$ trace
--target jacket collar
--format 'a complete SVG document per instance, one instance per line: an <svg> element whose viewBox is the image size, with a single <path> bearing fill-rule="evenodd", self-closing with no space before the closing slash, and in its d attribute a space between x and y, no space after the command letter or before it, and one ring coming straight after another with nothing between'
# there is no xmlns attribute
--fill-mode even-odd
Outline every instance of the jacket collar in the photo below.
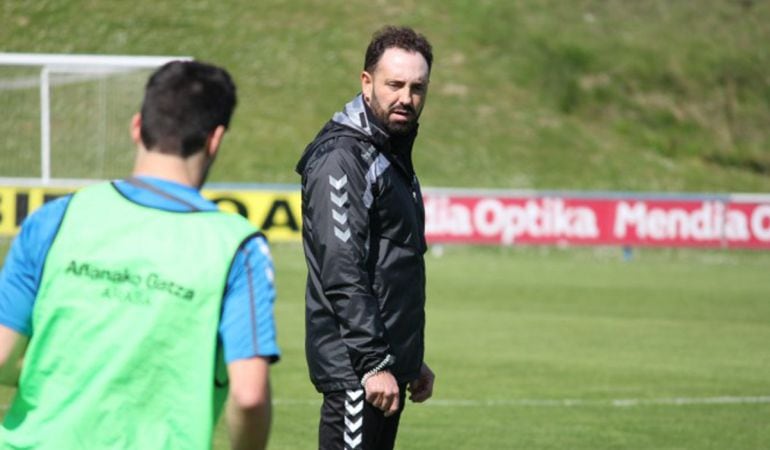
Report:
<svg viewBox="0 0 770 450"><path fill-rule="evenodd" d="M358 94L356 97L345 105L342 111L335 113L332 118L332 122L351 128L362 134L376 146L381 148L387 146L390 138L388 134L380 124L375 120L368 107L364 102L362 94Z"/></svg>
<svg viewBox="0 0 770 450"><path fill-rule="evenodd" d="M417 135L417 129L405 136L390 136L364 100L362 94L358 94L355 98L346 104L342 111L335 113L332 118L332 122L354 129L365 136L377 147L384 150L389 153L405 156L410 160L413 145Z"/></svg>

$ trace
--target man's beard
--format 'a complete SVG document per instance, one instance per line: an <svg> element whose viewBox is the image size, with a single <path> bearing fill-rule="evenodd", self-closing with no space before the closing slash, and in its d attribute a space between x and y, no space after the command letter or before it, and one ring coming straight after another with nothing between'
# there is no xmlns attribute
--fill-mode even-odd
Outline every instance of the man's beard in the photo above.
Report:
<svg viewBox="0 0 770 450"><path fill-rule="evenodd" d="M413 132L417 126L419 115L411 105L402 105L398 104L387 110L384 109L373 92L370 104L371 109L374 115L390 136L394 137L407 135ZM396 110L402 110L407 111L410 115L410 119L406 121L390 121L389 114Z"/></svg>

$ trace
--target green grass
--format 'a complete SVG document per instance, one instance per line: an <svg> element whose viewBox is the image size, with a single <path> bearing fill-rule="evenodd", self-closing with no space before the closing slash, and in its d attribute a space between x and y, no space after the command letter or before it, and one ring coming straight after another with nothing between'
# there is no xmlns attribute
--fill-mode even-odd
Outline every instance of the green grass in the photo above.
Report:
<svg viewBox="0 0 770 450"><path fill-rule="evenodd" d="M696 2L638 1L413 1L234 0L229 2L45 0L4 2L0 10L2 51L190 55L228 66L239 85L240 104L211 181L260 182L298 182L292 168L302 149L325 120L358 90L357 76L370 33L384 23L402 23L417 27L433 40L436 56L430 93L414 158L424 185L513 188L769 192L770 97L769 2L709 0ZM618 249L446 248L443 258L429 256L427 359L438 375L434 403L407 406L398 443L402 449L761 449L770 441L770 403L662 405L660 399L770 396L770 288L767 282L768 254L743 252L639 250L631 262L623 262ZM305 268L298 245L274 246L279 294L276 312L283 359L273 370L275 414L271 449L314 449L319 398L308 381L303 353L303 296ZM15 93L3 98L3 110L19 110L20 122L0 120L0 155L4 168L37 164L34 93ZM611 405L615 399L648 400L647 404L623 407ZM217 448L226 448L222 426L217 432ZM66 126L90 133L89 126L74 122ZM12 392L0 391L0 402L6 403ZM22 140L33 148L16 148Z"/></svg>
<svg viewBox="0 0 770 450"><path fill-rule="evenodd" d="M718 397L758 397L770 395L770 352L766 349L770 336L770 287L765 281L770 255L758 252L637 250L632 261L624 261L619 248L577 249L446 247L441 257L428 253L427 360L437 374L434 402L407 406L397 446L403 449L499 449L761 449L770 441L770 403L662 405L662 399L704 399ZM299 245L274 245L279 300L275 309L283 358L271 371L275 402L271 449L314 448L320 398L309 383L303 352L303 298L305 267ZM217 448L226 449L226 434L221 423L217 435ZM613 406L612 401L627 399L649 402L633 406ZM561 404L572 399L574 406Z"/></svg>
<svg viewBox="0 0 770 450"><path fill-rule="evenodd" d="M428 295L427 360L437 372L436 404L408 405L398 444L403 449L490 448L553 449L763 448L770 441L769 404L610 406L611 400L767 396L770 392L770 354L765 347L770 337L770 291L765 280L770 258L767 254L652 250L639 250L633 261L624 262L618 249L511 249L447 247L442 257L428 256ZM284 361L273 370L275 398L299 404L277 403L272 448L313 448L317 406L305 402L319 399L307 382L302 352L302 280L304 268L298 246L275 247L280 299L277 310ZM572 399L584 403L577 407L521 405L527 399L540 401ZM502 403L494 406L453 405L462 401Z"/></svg>
<svg viewBox="0 0 770 450"><path fill-rule="evenodd" d="M415 156L424 185L514 188L764 192L770 190L770 137L765 129L770 117L770 83L765 72L770 63L770 2L743 0L662 1L542 1L394 0L389 2L296 0L234 1L131 1L48 0L32 2L6 1L0 9L0 38L4 51L174 55L190 55L225 65L233 72L240 89L240 104L221 158L212 175L215 181L298 182L292 169L302 149L334 111L338 110L359 88L358 75L370 33L386 22L416 26L433 40L436 55L431 88ZM2 122L0 132L11 140L22 127ZM15 103L3 100L6 109Z"/></svg>

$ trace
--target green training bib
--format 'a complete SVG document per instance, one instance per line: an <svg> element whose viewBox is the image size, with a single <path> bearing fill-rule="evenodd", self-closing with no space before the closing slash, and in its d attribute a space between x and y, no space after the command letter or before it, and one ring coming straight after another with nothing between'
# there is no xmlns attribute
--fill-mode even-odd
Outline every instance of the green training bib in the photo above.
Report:
<svg viewBox="0 0 770 450"><path fill-rule="evenodd" d="M109 182L82 189L71 198L59 231L48 254L33 311L32 330L16 397L4 420L1 440L4 448L75 449L209 449L220 405L215 405L215 372L217 368L217 335L222 300L232 260L240 244L257 230L241 216L219 212L169 212L139 205L124 198Z"/></svg>

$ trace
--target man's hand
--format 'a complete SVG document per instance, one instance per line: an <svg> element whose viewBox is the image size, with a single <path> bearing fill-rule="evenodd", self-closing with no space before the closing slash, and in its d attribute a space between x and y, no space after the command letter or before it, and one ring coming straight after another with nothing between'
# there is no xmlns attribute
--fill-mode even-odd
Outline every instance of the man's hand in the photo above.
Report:
<svg viewBox="0 0 770 450"><path fill-rule="evenodd" d="M399 409L399 387L393 375L387 371L383 371L375 374L366 379L364 388L367 402L371 403L375 407L383 411L385 417L389 417L396 413Z"/></svg>
<svg viewBox="0 0 770 450"><path fill-rule="evenodd" d="M423 402L432 396L435 375L427 365L424 362L421 367L419 377L408 385L407 389L410 393L410 400L417 403Z"/></svg>

